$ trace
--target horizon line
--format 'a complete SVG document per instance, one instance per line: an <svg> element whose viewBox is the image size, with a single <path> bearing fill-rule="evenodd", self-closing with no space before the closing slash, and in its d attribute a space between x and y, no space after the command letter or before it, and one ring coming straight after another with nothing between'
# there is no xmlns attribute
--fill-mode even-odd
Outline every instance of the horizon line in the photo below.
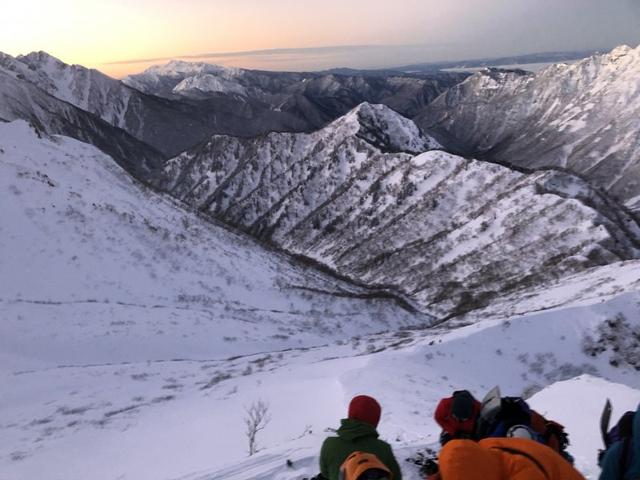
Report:
<svg viewBox="0 0 640 480"><path fill-rule="evenodd" d="M437 44L362 44L307 47L284 47L276 48L218 52L212 52L200 54L191 54L135 59L119 60L101 63L104 65L122 65L172 60L175 59L187 59L212 58L219 57L223 58L249 56L263 56L298 53L331 53L364 50L369 50L385 48L388 49L394 49L412 47L439 47L450 46L453 44L447 43L441 43Z"/></svg>
<svg viewBox="0 0 640 480"><path fill-rule="evenodd" d="M115 65L129 65L185 59L189 60L219 58L224 58L277 55L286 54L322 54L381 49L395 49L424 47L435 49L455 45L451 43L440 43L436 44L363 44L308 47L288 47L221 52L212 52L200 54L192 54L146 58L121 60L106 62L99 64L104 66ZM492 57L482 56L466 56L458 59L439 61L435 60L427 61L421 61L405 64L409 66L425 65L461 61L486 61L497 59L538 54L579 53L588 53L609 51L616 46L601 47L575 50L530 51Z"/></svg>

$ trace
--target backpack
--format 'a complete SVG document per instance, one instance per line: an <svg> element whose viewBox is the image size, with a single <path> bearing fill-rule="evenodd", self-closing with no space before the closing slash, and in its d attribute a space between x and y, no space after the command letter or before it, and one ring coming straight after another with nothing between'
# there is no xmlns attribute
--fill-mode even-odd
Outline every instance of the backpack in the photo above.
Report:
<svg viewBox="0 0 640 480"><path fill-rule="evenodd" d="M478 436L481 438L496 437L506 437L507 432L513 427L519 425L531 428L531 410L528 404L521 397L502 397L500 400L499 408L493 412L493 417L490 422L485 422Z"/></svg>
<svg viewBox="0 0 640 480"><path fill-rule="evenodd" d="M509 431L517 427L527 428L531 435L531 439L548 446L560 454L572 464L574 460L566 450L569 443L568 437L562 425L556 422L548 420L530 407L526 401L520 397L500 397L499 390L496 386L487 396L483 402L486 406L485 411L481 412L481 420L477 434L478 438L499 437L506 437Z"/></svg>
<svg viewBox="0 0 640 480"><path fill-rule="evenodd" d="M376 455L369 453L359 451L355 451L348 456L340 467L339 474L339 480L393 480L393 476L389 468L380 461Z"/></svg>
<svg viewBox="0 0 640 480"><path fill-rule="evenodd" d="M567 450L570 443L568 436L563 425L557 422L547 419L533 409L531 411L531 428L539 435L539 441L551 448L562 456L573 465L574 460Z"/></svg>

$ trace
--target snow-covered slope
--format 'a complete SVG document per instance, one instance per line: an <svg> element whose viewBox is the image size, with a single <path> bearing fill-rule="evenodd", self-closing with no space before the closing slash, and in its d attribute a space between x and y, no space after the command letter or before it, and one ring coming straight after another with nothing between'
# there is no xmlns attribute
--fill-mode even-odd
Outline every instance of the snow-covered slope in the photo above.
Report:
<svg viewBox="0 0 640 480"><path fill-rule="evenodd" d="M244 375L265 368L284 351L294 348L301 352L317 346L374 332L428 324L430 319L387 295L339 281L265 248L244 235L232 232L179 207L174 201L144 189L108 157L90 145L63 137L48 137L22 121L0 124L0 385L0 478L27 479L46 469L48 478L114 478L107 464L97 471L73 460L98 460L112 452L97 445L125 427L129 414L144 411L163 412L180 394L184 375L194 375L194 390L204 394L229 375L224 358L263 351L273 353L242 366ZM112 459L107 463L116 468L132 469ZM80 407L64 407L77 399L84 404ZM75 444L68 450L58 442ZM116 450L127 445L116 440Z"/></svg>
<svg viewBox="0 0 640 480"><path fill-rule="evenodd" d="M221 457L222 468L214 468L179 478L209 480L239 480L247 478L296 480L317 471L317 456L322 439L331 433L323 430L327 427L336 427L352 395L365 392L379 399L383 407L381 435L390 442L399 457L404 476L409 480L420 480L416 467L404 459L427 447L436 448L439 430L433 419L433 413L439 399L457 389L466 388L480 398L497 383L505 395L533 395L530 400L534 407L567 426L571 441L570 452L576 457L576 466L592 480L598 477L596 462L599 439L599 414L607 396L614 401L616 416L637 406L640 395L640 375L630 363L622 363L614 366L609 362L615 353L610 346L600 356L592 357L584 350L584 340L609 319L622 314L637 333L640 326L638 319L638 291L631 295L614 298L602 297L590 305L550 312L481 323L453 331L406 332L403 338L376 337L369 340L380 352L362 357L354 355L353 347L332 346L333 358L317 364L316 355L328 355L317 351L286 361L281 368L258 376L262 382L259 390L251 387L254 379L236 377L219 386L219 409L233 408L233 402L247 404L257 395L272 405L272 420L262 436L263 454L240 463L236 460ZM235 411L236 425L243 414L240 407ZM284 466L287 458L293 459L293 469ZM318 401L308 391L323 392ZM319 409L325 416L324 421L316 421ZM631 359L638 352L635 348L626 352ZM278 386L289 394L280 396L276 393ZM236 449L242 449L244 439L239 438ZM221 392L235 391L225 399ZM313 379L302 384L301 378Z"/></svg>
<svg viewBox="0 0 640 480"><path fill-rule="evenodd" d="M597 416L607 396L614 400L615 416L636 405L640 394L640 375L636 369L637 347L628 343L622 350L616 339L640 330L640 295L637 290L621 296L601 296L576 307L478 323L459 329L406 330L341 340L326 346L204 361L181 360L100 365L73 365L6 376L0 413L0 476L20 480L32 478L46 467L49 479L101 479L298 480L317 472L319 445L345 414L348 401L354 394L367 393L378 397L383 407L380 434L392 444L407 480L420 480L416 466L404 461L419 450L436 447L439 431L431 417L438 400L456 389L467 388L479 397L498 383L504 394L531 396L531 405L567 426L577 467L591 479L597 478L596 456L599 433ZM247 459L243 420L245 407L260 399L269 404L271 421L258 436L259 454ZM203 325L183 323L182 333L202 332ZM29 316L24 313L21 329L29 331ZM588 346L595 342L602 348L594 356ZM68 335L70 326L60 326L58 335ZM178 334L173 340L174 344L185 342ZM603 331L613 323L619 330Z"/></svg>
<svg viewBox="0 0 640 480"><path fill-rule="evenodd" d="M476 155L532 169L543 167L562 167L584 176L637 210L640 205L640 50L622 46L605 55L596 55L571 65L560 64L551 66L535 75L487 70L476 74L448 91L427 107L416 119L419 126L434 132L444 145L466 154Z"/></svg>
<svg viewBox="0 0 640 480"><path fill-rule="evenodd" d="M542 285L518 290L493 302L487 307L475 310L450 322L450 325L467 323L490 318L496 318L520 315L543 310L553 310L593 303L599 298L620 295L630 292L640 290L640 263L636 260L619 262L604 266L590 268L578 273L547 282Z"/></svg>
<svg viewBox="0 0 640 480"><path fill-rule="evenodd" d="M80 364L182 358L212 358L251 351L291 347L424 322L429 318L404 310L391 299L376 299L376 292L354 287L300 266L238 234L233 234L177 207L172 201L144 190L107 157L91 146L61 137L42 138L23 121L0 125L0 154L2 209L0 228L0 298L2 302L1 341L4 368L24 368L31 364Z"/></svg>
<svg viewBox="0 0 640 480"><path fill-rule="evenodd" d="M174 92L179 93L192 90L197 90L203 92L234 93L241 95L246 95L247 93L246 89L242 86L232 81L210 74L204 74L186 78L177 85L173 90Z"/></svg>
<svg viewBox="0 0 640 480"><path fill-rule="evenodd" d="M506 318L497 312L458 330L440 327L425 329L430 319L402 308L400 303L310 269L179 207L173 200L145 190L96 148L67 138L42 136L23 121L0 125L0 336L0 479L27 480L46 474L49 480L113 479L296 480L317 472L317 452L328 427L336 427L352 394L371 393L383 402L382 435L394 445L407 480L419 480L417 468L404 459L427 447L435 447L439 433L431 415L439 398L458 388L468 388L478 396L497 383L506 394L534 395L532 405L568 426L578 467L595 479L597 418L593 418L607 396L613 396L617 411L633 406L640 394L637 346L632 340L640 329L640 269L635 261L595 269L550 288L550 301L538 290L527 296L516 317ZM269 404L271 421L258 437L260 453L247 461L243 409L260 398ZM341 124L357 135L364 107ZM567 391L582 396L580 412L564 399Z"/></svg>
<svg viewBox="0 0 640 480"><path fill-rule="evenodd" d="M436 150L418 154L437 144L422 135L413 123L385 107L365 104L320 130L310 134L273 134L249 140L217 135L210 141L167 162L159 187L210 214L292 252L310 257L352 278L371 284L391 286L415 298L426 310L441 317L485 306L498 297L595 266L637 257L640 229L621 208L578 178L562 172L548 171L526 175L499 165L467 159Z"/></svg>

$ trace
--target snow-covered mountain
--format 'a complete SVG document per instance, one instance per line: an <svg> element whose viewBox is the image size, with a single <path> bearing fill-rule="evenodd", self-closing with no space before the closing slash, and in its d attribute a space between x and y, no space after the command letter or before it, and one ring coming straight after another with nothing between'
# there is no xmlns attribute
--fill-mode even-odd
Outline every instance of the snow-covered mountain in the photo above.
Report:
<svg viewBox="0 0 640 480"><path fill-rule="evenodd" d="M182 356L212 358L264 345L271 349L296 345L298 335L335 338L428 321L428 317L412 313L407 305L375 290L356 287L302 266L271 250L266 250L244 235L231 232L181 208L175 202L142 188L108 157L91 146L63 137L46 137L21 121L0 125L0 162L3 198L0 249L11 254L0 258L0 271L14 273L0 278L0 294L3 304L2 338L11 338L15 328L21 328L21 315L28 314L31 322L41 326L3 346L3 356L29 362L47 361L54 350L56 363L124 361L120 353L127 342L141 342L146 346L138 351L145 359L162 358L185 322L202 324L202 335L194 339L189 349L173 351L174 359ZM59 339L66 349L39 349L62 322L78 322L76 332ZM227 348L208 348L212 339L233 336ZM329 330L323 319L326 315L334 319ZM339 318L350 318L341 326L337 324ZM90 312L91 322L81 321Z"/></svg>
<svg viewBox="0 0 640 480"><path fill-rule="evenodd" d="M120 82L109 77L94 69L89 69L79 65L69 65L42 51L19 56L15 58L2 54L0 64L3 68L15 71L21 78L30 82L55 97L96 115L112 125L126 130L129 105L136 92Z"/></svg>
<svg viewBox="0 0 640 480"><path fill-rule="evenodd" d="M230 68L199 62L172 61L164 65L153 66L141 73L123 78L125 84L144 92L169 98L181 97L202 98L214 97L224 94L236 95L261 101L280 111L293 113L308 119L313 127L318 127L344 114L361 102L382 103L407 116L412 116L447 89L466 78L467 74L460 73L430 72L419 76L390 71L387 75L361 73L337 74L329 72L311 73L272 72Z"/></svg>
<svg viewBox="0 0 640 480"><path fill-rule="evenodd" d="M244 136L256 136L272 131L286 131L297 132L313 130L342 115L363 100L379 101L401 111L415 113L447 88L467 77L459 74L433 74L429 77L417 78L395 74L387 78L267 72L232 69L208 64L175 61L165 65L152 67L143 73L126 78L124 82L113 79L95 70L76 65L68 65L44 51L16 57L0 53L0 72L13 77L15 81L27 83L58 99L71 104L98 117L113 126L121 129L168 157L176 155L217 133ZM24 109L30 108L28 100L22 104Z"/></svg>
<svg viewBox="0 0 640 480"><path fill-rule="evenodd" d="M347 276L370 285L387 285L412 297L426 310L442 318L485 306L499 297L595 266L638 257L640 228L619 206L578 178L560 171L544 171L527 175L496 164L462 158L434 149L438 144L422 134L413 122L380 105L364 104L322 129L310 134L273 133L253 140L215 135L210 141L167 162L157 186L216 218L241 228L288 251L308 257Z"/></svg>
<svg viewBox="0 0 640 480"><path fill-rule="evenodd" d="M22 88L32 90L34 86L53 97L75 106L130 134L168 157L176 155L202 141L214 133L229 133L239 135L256 135L272 129L300 131L310 128L308 123L289 114L271 111L269 107L260 102L226 96L197 101L186 99L172 100L142 93L95 70L76 65L68 65L44 52L36 52L15 58L5 54L0 54L0 73L13 77L13 82L23 83ZM31 103L26 99L21 104L22 111L31 110ZM30 116L17 117L32 121ZM64 107L56 107L53 113ZM54 133L71 134L64 131Z"/></svg>
<svg viewBox="0 0 640 480"><path fill-rule="evenodd" d="M432 132L447 147L459 152L533 169L544 167L561 167L581 175L620 199L633 209L640 209L640 60L640 50L622 46L605 55L595 55L572 65L553 65L535 75L514 72L482 71L452 88L427 107L416 119L417 124Z"/></svg>
<svg viewBox="0 0 640 480"><path fill-rule="evenodd" d="M173 93L186 93L191 90L200 90L204 92L239 93L246 93L245 88L237 80L243 70L200 62L189 62L174 60L164 64L151 66L142 73L130 75L122 79L125 84L142 92L155 95L169 96Z"/></svg>
<svg viewBox="0 0 640 480"><path fill-rule="evenodd" d="M94 145L110 155L132 174L140 178L148 178L161 164L163 157L161 153L124 131L109 124L96 116L48 94L43 90L22 78L20 74L13 70L3 69L0 65L0 121L26 120L45 133L66 135Z"/></svg>

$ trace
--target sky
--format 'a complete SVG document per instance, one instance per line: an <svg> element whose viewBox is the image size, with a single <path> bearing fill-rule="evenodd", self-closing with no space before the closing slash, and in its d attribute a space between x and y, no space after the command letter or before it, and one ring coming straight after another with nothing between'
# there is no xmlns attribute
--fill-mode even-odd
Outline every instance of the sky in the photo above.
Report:
<svg viewBox="0 0 640 480"><path fill-rule="evenodd" d="M98 69L116 78L138 72L155 63L163 63L174 58L208 62L231 66L277 70L315 70L334 67L379 68L422 62L469 59L539 52L598 49L604 50L623 43L633 46L640 44L640 0L232 0L10 0L3 2L0 20L0 50L13 56L43 49L64 61Z"/></svg>

